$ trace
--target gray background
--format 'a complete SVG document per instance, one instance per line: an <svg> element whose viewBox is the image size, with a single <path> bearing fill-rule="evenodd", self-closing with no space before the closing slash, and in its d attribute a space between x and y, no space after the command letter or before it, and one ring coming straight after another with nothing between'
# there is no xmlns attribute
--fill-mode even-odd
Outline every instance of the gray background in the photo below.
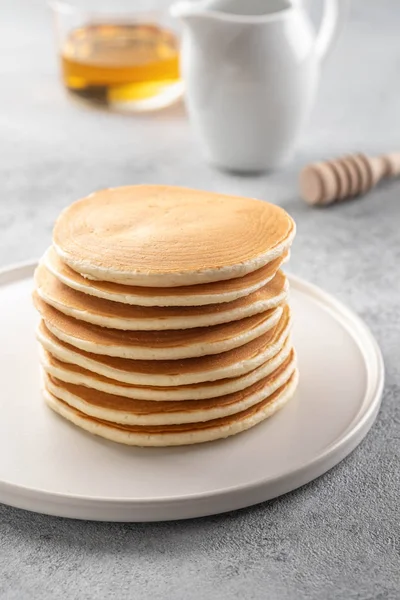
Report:
<svg viewBox="0 0 400 600"><path fill-rule="evenodd" d="M355 309L369 324L381 345L388 372L382 410L372 431L353 454L320 479L280 499L228 515L176 523L134 525L90 523L51 518L0 506L0 598L8 600L30 598L140 598L156 600L241 599L285 600L338 598L363 600L400 598L399 568L400 346L400 264L400 183L390 182L364 198L325 210L307 208L297 197L296 178L299 169L306 161L358 149L372 152L400 149L400 3L396 0L354 0L346 31L324 70L317 105L294 162L284 171L251 179L215 172L200 157L181 107L144 117L124 117L84 108L68 100L59 83L49 14L40 1L16 0L1 4L0 21L0 265L37 256L49 245L52 222L63 206L97 188L139 182L178 184L259 197L277 202L290 211L298 223L298 236L292 255L291 270L328 289Z"/></svg>

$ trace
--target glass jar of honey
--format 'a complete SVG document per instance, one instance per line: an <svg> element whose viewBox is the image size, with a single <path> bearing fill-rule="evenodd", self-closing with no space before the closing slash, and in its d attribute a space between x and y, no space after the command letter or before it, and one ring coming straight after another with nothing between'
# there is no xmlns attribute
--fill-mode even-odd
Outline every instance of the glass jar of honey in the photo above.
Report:
<svg viewBox="0 0 400 600"><path fill-rule="evenodd" d="M132 2L91 0L55 0L50 3L55 17L59 53L64 85L75 97L116 110L133 111L145 111L165 107L182 96L182 83L179 76L179 41L167 11L142 11L137 1Z"/></svg>

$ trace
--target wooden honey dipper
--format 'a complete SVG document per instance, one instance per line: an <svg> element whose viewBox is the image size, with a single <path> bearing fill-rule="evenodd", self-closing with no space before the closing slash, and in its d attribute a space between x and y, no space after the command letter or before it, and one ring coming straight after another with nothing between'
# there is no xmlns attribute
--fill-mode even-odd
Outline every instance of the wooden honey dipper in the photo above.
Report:
<svg viewBox="0 0 400 600"><path fill-rule="evenodd" d="M312 205L326 205L365 193L375 186L382 178L400 176L400 153L385 154L377 157L369 157L360 153L340 157L331 161L313 163L302 169L299 180L301 196L308 203Z"/></svg>

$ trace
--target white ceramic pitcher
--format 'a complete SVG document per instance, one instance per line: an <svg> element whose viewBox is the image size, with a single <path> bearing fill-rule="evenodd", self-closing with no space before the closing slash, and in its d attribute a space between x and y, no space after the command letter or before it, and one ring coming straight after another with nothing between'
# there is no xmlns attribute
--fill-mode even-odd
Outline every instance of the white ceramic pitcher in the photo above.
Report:
<svg viewBox="0 0 400 600"><path fill-rule="evenodd" d="M210 162L227 169L246 172L267 170L282 166L291 156L314 102L321 63L336 37L348 0L326 0L320 30L316 36L312 23L299 0L205 0L200 2L186 1L174 3L171 8L172 15L182 20L184 26L181 55L181 70L185 85L187 106L190 118L205 155Z"/></svg>

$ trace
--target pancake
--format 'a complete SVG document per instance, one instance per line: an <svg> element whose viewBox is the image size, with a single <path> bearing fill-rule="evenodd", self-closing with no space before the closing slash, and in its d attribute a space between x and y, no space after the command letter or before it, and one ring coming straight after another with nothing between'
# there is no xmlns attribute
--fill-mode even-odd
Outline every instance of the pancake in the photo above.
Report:
<svg viewBox="0 0 400 600"><path fill-rule="evenodd" d="M92 372L77 365L61 361L51 354L43 347L39 345L40 360L43 370L47 373L64 382L86 387L131 399L153 401L180 401L209 399L240 391L250 386L271 374L275 370L280 367L290 354L292 347L289 337L279 352L260 366L244 375L234 378L227 378L211 382L207 382L178 386L159 387L141 386L118 382L114 380Z"/></svg>
<svg viewBox="0 0 400 600"><path fill-rule="evenodd" d="M242 346L220 354L179 360L161 360L157 361L128 359L98 355L80 350L56 338L46 327L42 320L37 331L38 339L45 349L61 361L72 363L98 374L120 382L149 386L176 386L240 376L258 367L277 354L282 348L290 330L290 314L289 307L285 306L281 319L274 328L250 342Z"/></svg>
<svg viewBox="0 0 400 600"><path fill-rule="evenodd" d="M34 303L44 320L47 328L59 339L73 346L92 353L134 359L149 359L154 360L187 358L220 353L243 345L261 335L276 325L282 315L283 308L279 307L239 321L208 327L167 331L124 331L105 328L83 322L63 314L47 304L34 291L33 295Z"/></svg>
<svg viewBox="0 0 400 600"><path fill-rule="evenodd" d="M159 447L185 445L205 442L227 437L244 431L256 425L271 416L286 404L294 396L299 378L296 369L290 379L271 395L260 402L238 413L224 417L199 423L153 426L128 425L116 424L88 416L59 399L47 390L44 390L44 397L48 406L60 415L86 431L116 442L134 446L155 446Z"/></svg>
<svg viewBox="0 0 400 600"><path fill-rule="evenodd" d="M141 400L135 400L102 392L85 387L66 383L59 380L50 375L45 375L45 388L57 398L83 413L101 420L128 425L160 425L202 422L224 417L244 410L264 400L282 386L292 375L296 365L294 351L290 355L282 365L270 375L242 391L207 400L171 401L162 401L156 402Z"/></svg>
<svg viewBox="0 0 400 600"><path fill-rule="evenodd" d="M61 312L76 319L104 327L132 331L185 329L210 326L242 319L274 308L286 300L288 288L288 282L282 272L278 271L274 278L266 285L250 295L228 303L194 307L145 307L122 304L81 293L60 282L44 265L40 264L35 272L35 278L36 290L41 299Z"/></svg>
<svg viewBox="0 0 400 600"><path fill-rule="evenodd" d="M104 281L89 280L73 270L59 258L54 249L50 246L43 258L43 262L50 272L66 285L80 292L116 302L127 304L146 306L200 306L233 301L241 297L246 296L267 284L274 276L283 263L289 259L289 251L257 270L238 278L217 282L192 286L169 288L155 288L123 285Z"/></svg>
<svg viewBox="0 0 400 600"><path fill-rule="evenodd" d="M227 280L243 276L260 268L284 254L291 245L295 232L295 223L282 208L263 201L176 187L155 185L139 185L101 190L72 204L62 212L55 225L53 233L54 248L62 260L77 272L96 280L146 287L175 287Z"/></svg>

